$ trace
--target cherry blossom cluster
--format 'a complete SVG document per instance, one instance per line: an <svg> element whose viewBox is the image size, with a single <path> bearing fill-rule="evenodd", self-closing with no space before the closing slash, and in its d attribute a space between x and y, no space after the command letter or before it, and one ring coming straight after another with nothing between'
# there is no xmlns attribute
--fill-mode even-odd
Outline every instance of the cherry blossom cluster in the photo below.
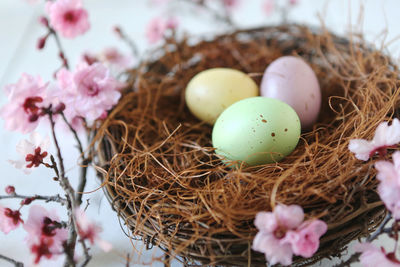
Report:
<svg viewBox="0 0 400 267"><path fill-rule="evenodd" d="M387 232L395 238L397 243L398 235L397 233L398 229L397 223L400 219L400 151L397 151L392 154L392 161L388 160L381 160L376 162L374 166L377 171L376 177L380 182L378 186L378 192L381 199L389 212L388 219L393 218L395 221L392 228L384 229L382 223L381 232ZM390 124L386 121L379 124L372 140L358 139L349 140L349 150L354 153L356 158L360 160L367 161L376 155L385 158L388 156L388 149L396 149L400 141L400 122L396 117ZM400 266L400 261L396 257L396 247L393 252L386 252L384 248L377 248L367 241L367 243L359 244L355 250L361 253L360 260L363 266Z"/></svg>
<svg viewBox="0 0 400 267"><path fill-rule="evenodd" d="M125 85L113 77L110 71L104 64L97 62L90 65L83 61L77 66L76 70L72 72L64 68L57 72L57 84L44 83L40 77L34 77L28 74L23 74L17 83L6 86L5 91L8 96L8 103L0 109L0 115L5 121L5 129L12 131L19 131L25 134L33 131L49 110L54 113L64 112L69 122L76 127L82 126L85 119L91 122L97 119L104 117L106 113L117 102L120 97L120 89Z"/></svg>
<svg viewBox="0 0 400 267"><path fill-rule="evenodd" d="M236 11L240 10L240 7L246 3L246 1L242 0L186 0L182 2L194 5L198 10L203 9L212 13L217 20L222 21L232 26L233 26L231 15ZM152 19L151 19L146 28L146 38L150 44L155 44L162 40L167 35L169 31L176 31L179 26L179 20L177 17L170 15L163 14ZM285 15L290 9L298 4L299 0L287 0L283 1L277 0L263 0L261 9L266 16L269 16L276 11L279 11ZM151 5L162 6L177 0L150 0ZM222 7L226 14L223 16L221 10L211 8L218 2Z"/></svg>
<svg viewBox="0 0 400 267"><path fill-rule="evenodd" d="M5 86L4 90L8 100L6 104L0 108L0 117L5 120L4 126L8 130L30 135L28 139L21 140L16 147L19 159L8 160L12 165L28 174L35 168L45 167L54 171L54 181L58 182L65 196L18 195L14 186L6 186L5 191L6 195L0 195L0 199L20 199L19 209L0 205L0 231L6 234L21 227L26 233L25 243L32 253L34 264L42 263L44 259L51 260L63 255L67 266L74 266L80 256L75 247L80 243L85 257L81 266L86 266L90 259L88 244L96 245L109 252L111 245L100 238L101 227L90 220L80 206L86 182L86 167L81 167L81 178L78 188L74 189L67 178L55 126L62 125L57 130L69 129L74 135L79 149L82 165L90 164L90 160L86 158L78 133L84 133L85 126L89 126L106 117L108 112L118 101L121 96L121 89L126 85L117 78L118 74L133 65L133 58L122 54L116 49L111 47L97 54L84 53L80 61L74 69L70 69L62 44L62 38L72 39L84 34L90 29L89 13L83 6L82 0L45 1L45 16L40 17L39 23L47 29L47 33L38 39L37 48L42 51L51 36L58 46L62 67L55 71L54 80L46 81L39 76L35 76L25 73L14 83ZM55 210L48 210L44 207L36 204L39 200L46 202L56 202L67 208L65 222L60 218ZM42 138L35 130L42 122L51 128L52 143L48 136ZM7 260L19 266L18 262L0 254L2 260ZM50 145L55 147L56 155L49 154ZM34 201L35 205L30 206L29 212L24 209ZM28 1L33 4L40 1Z"/></svg>
<svg viewBox="0 0 400 267"><path fill-rule="evenodd" d="M266 258L267 262L273 265L279 263L286 266L292 264L292 259L293 255L300 256L306 258L313 256L319 247L319 239L327 230L327 226L325 222L317 219L308 220L304 221L304 213L302 208L297 205L286 206L281 204L275 207L274 212L259 212L256 216L254 224L259 231L253 241L252 249L256 251L264 253Z"/></svg>
<svg viewBox="0 0 400 267"><path fill-rule="evenodd" d="M34 263L38 264L42 258L54 259L63 254L68 236L68 232L66 228L66 223L60 220L55 210L48 210L41 206L37 205L31 205L28 216L26 220L22 220L22 215L20 211L23 207L32 203L36 198L27 198L22 201L19 209L13 210L0 205L0 231L7 234L22 225L27 234L25 241L34 256ZM76 222L79 230L78 233L82 240L88 240L91 244L95 243L107 252L111 249L111 245L105 241L101 240L99 236L101 229L98 225L87 219L86 215L81 209L77 208L75 212ZM11 192L6 190L11 195L16 195L15 190Z"/></svg>

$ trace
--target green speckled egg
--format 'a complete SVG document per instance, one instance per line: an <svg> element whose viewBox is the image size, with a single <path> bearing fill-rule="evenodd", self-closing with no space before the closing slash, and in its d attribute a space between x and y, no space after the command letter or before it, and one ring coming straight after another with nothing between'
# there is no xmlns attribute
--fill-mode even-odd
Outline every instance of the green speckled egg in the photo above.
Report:
<svg viewBox="0 0 400 267"><path fill-rule="evenodd" d="M236 102L225 110L218 118L214 126L212 134L212 141L217 154L228 160L235 161L244 162L251 166L260 165L269 163L278 162L293 151L298 143L301 131L300 119L294 110L288 104L276 99L261 97L252 97Z"/></svg>

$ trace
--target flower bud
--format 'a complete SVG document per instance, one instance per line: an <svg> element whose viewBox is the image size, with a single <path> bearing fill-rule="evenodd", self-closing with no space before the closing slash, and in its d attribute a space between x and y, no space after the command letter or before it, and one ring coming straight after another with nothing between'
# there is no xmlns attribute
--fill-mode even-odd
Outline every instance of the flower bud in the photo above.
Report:
<svg viewBox="0 0 400 267"><path fill-rule="evenodd" d="M5 188L5 192L9 195L11 195L15 194L15 187L10 185Z"/></svg>

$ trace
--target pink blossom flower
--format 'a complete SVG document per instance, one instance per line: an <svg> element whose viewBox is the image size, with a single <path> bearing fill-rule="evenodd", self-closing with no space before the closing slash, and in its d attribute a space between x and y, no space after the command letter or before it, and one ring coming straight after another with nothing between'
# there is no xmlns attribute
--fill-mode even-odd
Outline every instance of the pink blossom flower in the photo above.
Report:
<svg viewBox="0 0 400 267"><path fill-rule="evenodd" d="M146 37L149 43L153 44L157 42L163 38L165 33L168 29L172 29L172 30L177 28L179 22L178 21L175 17L171 17L167 19L162 18L160 17L156 17L150 21L146 28Z"/></svg>
<svg viewBox="0 0 400 267"><path fill-rule="evenodd" d="M64 68L63 68L57 72L56 77L58 84L58 88L51 91L50 96L53 106L56 106L62 103L66 106L63 112L68 121L72 126L76 130L80 130L84 127L82 127L83 120L79 118L78 112L75 108L76 101L77 97L77 91L76 86L74 82L74 77L73 73Z"/></svg>
<svg viewBox="0 0 400 267"><path fill-rule="evenodd" d="M168 17L165 22L166 28L166 29L175 30L179 25L179 21L177 17L171 16L172 17Z"/></svg>
<svg viewBox="0 0 400 267"><path fill-rule="evenodd" d="M393 217L396 219L400 219L400 151L396 151L393 155L393 163L386 161L380 161L374 164L378 172L377 177L381 182L378 187L378 192L381 198L388 210L392 212Z"/></svg>
<svg viewBox="0 0 400 267"><path fill-rule="evenodd" d="M34 204L30 209L27 221L24 225L24 228L28 234L26 240L32 251L36 256L35 263L39 262L42 256L49 258L58 256L63 250L63 243L67 240L68 234L67 230L61 227L58 217L55 210L49 211L42 207Z"/></svg>
<svg viewBox="0 0 400 267"><path fill-rule="evenodd" d="M100 61L110 66L115 68L120 71L123 71L127 69L132 66L133 60L133 58L129 56L122 54L117 48L113 47L110 47L103 50L98 57Z"/></svg>
<svg viewBox="0 0 400 267"><path fill-rule="evenodd" d="M65 38L73 38L84 33L89 30L90 26L88 19L88 13L82 6L82 0L60 0L56 1L47 1L46 6L46 11L49 15L50 21L51 26L57 31L61 33Z"/></svg>
<svg viewBox="0 0 400 267"><path fill-rule="evenodd" d="M24 73L16 84L12 84L5 86L5 90L8 97L8 103L0 109L0 115L5 121L5 129L12 131L19 131L25 134L34 130L38 125L41 112L42 103L46 96L46 92L47 84L43 83L40 77L34 77Z"/></svg>
<svg viewBox="0 0 400 267"><path fill-rule="evenodd" d="M362 160L367 161L371 157L377 153L383 156L386 155L387 149L392 147L400 142L400 121L395 117L389 127L388 122L384 122L380 123L374 135L373 140L369 141L362 139L356 139L350 140L349 146L349 150L355 154L356 158Z"/></svg>
<svg viewBox="0 0 400 267"><path fill-rule="evenodd" d="M299 0L289 0L289 4L292 5L297 5L299 2Z"/></svg>
<svg viewBox="0 0 400 267"><path fill-rule="evenodd" d="M293 253L291 245L285 237L288 230L297 228L302 222L304 218L303 210L298 206L294 205L288 206L282 205L278 205L273 212L260 212L258 213L254 222L259 231L253 241L253 250L264 253L268 262L273 265L279 263L283 265L290 265L292 262L292 257Z"/></svg>
<svg viewBox="0 0 400 267"><path fill-rule="evenodd" d="M11 210L10 208L6 208L2 206L0 206L0 231L5 232L3 233L7 234L18 227L20 223L23 223L23 220L21 218L21 213L17 210Z"/></svg>
<svg viewBox="0 0 400 267"><path fill-rule="evenodd" d="M356 253L357 252L361 252L362 253L360 257L360 262L363 267L374 267L378 266L393 267L399 267L400 265L400 261L396 259L395 255L392 253L386 254L384 249L382 247L381 249L377 248L371 244L369 243L363 243L361 244L357 244L355 248Z"/></svg>
<svg viewBox="0 0 400 267"><path fill-rule="evenodd" d="M223 0L222 2L224 6L228 11L232 11L238 7L240 2L239 0Z"/></svg>
<svg viewBox="0 0 400 267"><path fill-rule="evenodd" d="M326 233L327 229L326 223L320 220L315 220L311 221L307 221L302 224L296 231L288 231L286 237L288 241L292 246L293 254L301 256L305 258L308 258L315 254L319 247L319 240L322 235Z"/></svg>
<svg viewBox="0 0 400 267"><path fill-rule="evenodd" d="M255 221L255 225L259 231L253 241L253 250L264 253L268 262L272 265L279 263L283 265L291 265L293 254L305 257L311 257L317 250L319 246L319 238L327 231L327 226L324 222L317 220L307 221L303 222L304 218L304 214L302 208L296 205L287 206L283 205L278 205L273 212L259 212L256 216Z"/></svg>
<svg viewBox="0 0 400 267"><path fill-rule="evenodd" d="M107 252L111 250L112 246L111 244L105 241L100 238L99 234L102 230L102 228L88 219L84 211L80 209L76 209L75 211L75 215L76 221L78 228L78 233L80 237L84 240L87 239L92 245L96 244L105 251Z"/></svg>
<svg viewBox="0 0 400 267"><path fill-rule="evenodd" d="M268 16L272 14L275 8L275 0L264 0L262 7L263 12Z"/></svg>
<svg viewBox="0 0 400 267"><path fill-rule="evenodd" d="M22 157L18 160L8 160L15 168L22 169L28 175L31 171L31 167L38 167L48 155L47 150L50 144L50 139L47 137L43 139L37 132L32 132L30 136L29 140L24 139L19 142L16 147L16 152Z"/></svg>
<svg viewBox="0 0 400 267"><path fill-rule="evenodd" d="M75 120L80 117L84 118L90 121L98 119L106 111L112 108L117 102L121 96L120 89L125 85L111 76L109 69L101 63L96 63L89 65L84 62L79 65L74 73L72 73L67 70L63 69L58 72L57 77L60 89L56 94L58 94L59 101L65 103L66 109L65 108L66 117L71 121Z"/></svg>
<svg viewBox="0 0 400 267"><path fill-rule="evenodd" d="M78 67L74 74L74 83L76 92L74 104L75 103L74 107L78 115L90 120L94 120L98 118L106 111L111 109L118 101L121 95L119 90L125 85L111 76L109 69L100 63L95 63L89 66L85 63L81 63Z"/></svg>

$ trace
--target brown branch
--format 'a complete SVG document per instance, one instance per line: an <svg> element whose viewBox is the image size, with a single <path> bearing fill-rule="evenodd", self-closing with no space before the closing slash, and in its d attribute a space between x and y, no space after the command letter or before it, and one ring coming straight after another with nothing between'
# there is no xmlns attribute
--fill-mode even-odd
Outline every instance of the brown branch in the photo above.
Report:
<svg viewBox="0 0 400 267"><path fill-rule="evenodd" d="M65 176L65 170L64 163L57 137L55 131L55 122L50 108L49 107L48 112L53 140L56 148L58 160L58 164L54 161L54 157L51 156L52 166L58 178L60 184L64 191L65 191L68 204L67 207L69 220L68 224L69 234L67 242L65 246L66 258L64 265L65 267L70 266L76 266L74 259L76 242L77 238L77 226L74 217L74 210L77 206L75 196L75 192L68 180ZM59 166L60 170L56 167Z"/></svg>
<svg viewBox="0 0 400 267"><path fill-rule="evenodd" d="M85 256L85 260L84 261L81 265L80 267L85 267L90 261L92 257L89 253L89 249L86 245L85 241L82 239L79 240L79 241L82 246L83 251Z"/></svg>
<svg viewBox="0 0 400 267"><path fill-rule="evenodd" d="M56 202L61 204L62 205L67 205L67 199L63 198L58 194L53 196L46 196L38 195L28 196L16 194L11 194L13 195L0 195L0 200L5 199L28 199L28 198L36 200L42 200L46 202Z"/></svg>
<svg viewBox="0 0 400 267"><path fill-rule="evenodd" d="M235 28L235 25L232 20L230 16L229 12L227 12L226 7L225 9L224 7L225 11L223 15L220 14L219 10L217 10L213 9L206 4L205 1L199 0L194 0L196 1L190 0L182 0L182 1L195 6L204 10L213 16L215 20L222 22L229 26L233 28Z"/></svg>
<svg viewBox="0 0 400 267"><path fill-rule="evenodd" d="M351 264L358 261L361 254L362 253L357 252L350 256L350 258L348 260L344 261L341 262L336 265L332 266L335 267L351 267Z"/></svg>
<svg viewBox="0 0 400 267"><path fill-rule="evenodd" d="M15 267L22 267L25 265L21 262L19 262L11 258L7 257L3 255L0 255L0 259L1 259L8 262L12 264L14 264Z"/></svg>
<svg viewBox="0 0 400 267"><path fill-rule="evenodd" d="M136 58L139 58L139 51L135 42L124 32L120 26L115 26L114 29L114 31L118 34L119 38L127 44L130 48L133 54Z"/></svg>
<svg viewBox="0 0 400 267"><path fill-rule="evenodd" d="M53 35L57 46L59 51L59 56L61 59L63 63L62 67L64 67L67 69L69 69L69 64L67 59L65 55L65 51L64 50L57 32L52 28L53 27L48 26L49 32L50 30L50 35Z"/></svg>
<svg viewBox="0 0 400 267"><path fill-rule="evenodd" d="M378 236L384 232L386 224L392 219L392 214L390 213L388 213L379 227L375 232L366 239L367 242L371 242L377 238Z"/></svg>
<svg viewBox="0 0 400 267"><path fill-rule="evenodd" d="M388 213L379 227L375 232L366 239L366 242L370 243L371 242L377 238L379 236L384 233L390 233L392 230L392 228L385 228L386 224L392 219L392 217L391 213ZM335 267L346 267L346 266L350 267L352 263L358 262L360 257L361 253L357 252L350 256L350 258L345 261L343 261L336 265L333 266Z"/></svg>
<svg viewBox="0 0 400 267"><path fill-rule="evenodd" d="M82 203L83 192L84 192L86 186L87 178L87 166L84 166L90 163L88 159L84 159L83 163L82 161L83 166L81 167L80 172L79 183L76 192L76 197L77 205L81 205Z"/></svg>
<svg viewBox="0 0 400 267"><path fill-rule="evenodd" d="M84 192L87 180L87 166L90 162L91 161L87 158L85 156L83 148L82 143L76 131L68 121L63 112L60 112L61 116L71 132L72 132L76 141L78 145L78 149L81 155L82 159L82 165L80 169L79 183L76 192L76 202L78 206L82 204L82 199L83 195L82 192Z"/></svg>

